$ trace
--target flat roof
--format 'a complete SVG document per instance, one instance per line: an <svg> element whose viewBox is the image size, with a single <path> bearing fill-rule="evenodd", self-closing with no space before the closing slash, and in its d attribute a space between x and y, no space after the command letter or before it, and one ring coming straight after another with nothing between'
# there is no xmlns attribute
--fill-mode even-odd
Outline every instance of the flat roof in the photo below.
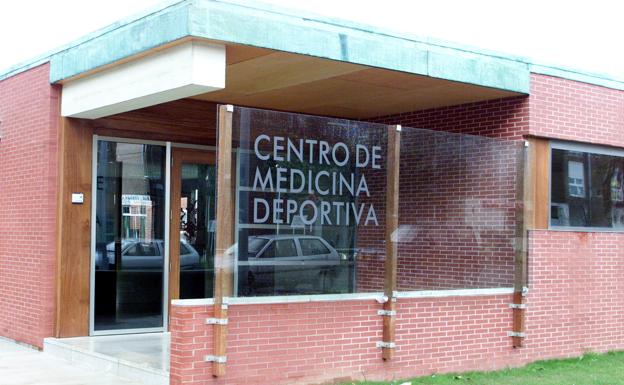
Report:
<svg viewBox="0 0 624 385"><path fill-rule="evenodd" d="M412 36L362 24L274 6L252 1L234 0L170 0L155 7L101 29L71 43L26 62L0 72L0 80L50 61L50 83L56 83L84 74L185 38L201 38L214 41L259 47L414 74L528 94L530 81L530 71L623 90L624 80L610 76L556 66L533 63L526 58L425 37Z"/></svg>

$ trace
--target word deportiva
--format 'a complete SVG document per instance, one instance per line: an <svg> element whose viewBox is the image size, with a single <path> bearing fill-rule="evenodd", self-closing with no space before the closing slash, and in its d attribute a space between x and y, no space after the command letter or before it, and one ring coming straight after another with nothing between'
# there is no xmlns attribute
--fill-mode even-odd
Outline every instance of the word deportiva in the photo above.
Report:
<svg viewBox="0 0 624 385"><path fill-rule="evenodd" d="M257 224L291 224L294 218L299 218L304 225L319 224L324 225L379 225L373 204L355 203L355 198L359 196L371 197L364 170L369 169L381 169L381 147L358 144L353 148L342 142L331 144L327 141L312 139L292 139L281 136L272 136L261 134L254 140L254 153L258 160L265 161L273 160L277 164L276 168L256 166L253 182L253 192L271 192L277 195L271 200L255 196L253 200L253 221ZM356 176L356 172L316 171L284 166L286 164L332 166L342 167L350 165L359 171ZM293 194L307 194L307 199L291 199ZM285 194L289 198L281 199L280 194Z"/></svg>

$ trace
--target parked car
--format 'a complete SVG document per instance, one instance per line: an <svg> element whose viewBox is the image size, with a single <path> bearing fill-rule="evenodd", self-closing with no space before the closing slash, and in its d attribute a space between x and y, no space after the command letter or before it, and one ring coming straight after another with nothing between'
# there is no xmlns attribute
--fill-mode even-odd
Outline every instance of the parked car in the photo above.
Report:
<svg viewBox="0 0 624 385"><path fill-rule="evenodd" d="M299 235L263 235L248 237L246 257L239 255L239 279L245 279L246 270L246 286L242 286L243 292L259 294L265 292L269 294L309 292L324 292L330 289L341 270L341 266L346 262L346 256L341 254L323 238L317 236Z"/></svg>
<svg viewBox="0 0 624 385"><path fill-rule="evenodd" d="M164 261L164 244L163 240L126 239L121 242L121 261L122 269L126 270L139 269L151 270L158 269L163 269ZM181 238L180 245L180 267L182 270L187 269L193 269L199 267L200 261L200 257L197 251L185 240ZM106 258L99 251L96 255L96 265L99 270L115 270L115 243L112 242L106 245Z"/></svg>

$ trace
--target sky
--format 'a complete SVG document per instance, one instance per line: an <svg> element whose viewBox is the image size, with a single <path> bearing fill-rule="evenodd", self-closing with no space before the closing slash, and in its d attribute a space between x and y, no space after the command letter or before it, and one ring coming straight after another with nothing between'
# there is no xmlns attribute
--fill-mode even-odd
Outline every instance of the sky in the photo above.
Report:
<svg viewBox="0 0 624 385"><path fill-rule="evenodd" d="M600 0L586 1L549 1L437 0L422 1L396 0L264 0L264 2L373 25L398 32L404 32L418 36L435 38L526 57L537 63L560 66L588 72L605 74L613 78L624 80L624 50L622 50L624 2ZM0 70L37 56L123 18L159 4L162 0L108 0L104 1L82 0L0 0Z"/></svg>

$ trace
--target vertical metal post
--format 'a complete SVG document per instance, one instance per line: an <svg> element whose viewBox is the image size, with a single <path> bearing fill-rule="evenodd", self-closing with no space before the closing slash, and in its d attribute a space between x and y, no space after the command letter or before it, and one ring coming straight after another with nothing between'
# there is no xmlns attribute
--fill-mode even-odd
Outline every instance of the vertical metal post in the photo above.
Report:
<svg viewBox="0 0 624 385"><path fill-rule="evenodd" d="M529 178L531 170L528 166L529 157L528 153L532 150L529 146L529 142L525 142L523 148L517 151L516 168L517 166L516 179L516 202L515 213L516 217L515 240L515 255L514 286L513 303L509 305L512 309L513 319L513 330L511 334L513 347L522 347L525 334L525 327L526 305L524 302L525 291L527 286L527 226L526 219L529 215L529 210L532 210L533 203L527 204L525 199L529 194L524 190L532 188L526 182L532 178Z"/></svg>
<svg viewBox="0 0 624 385"><path fill-rule="evenodd" d="M223 376L225 372L227 337L227 326L228 308L227 299L232 293L233 255L234 251L230 249L234 240L234 213L232 185L233 172L232 151L232 120L233 106L219 106L218 115L217 182L217 204L216 229L214 295L214 316L219 322L214 324L214 343L215 353L213 363L213 376Z"/></svg>
<svg viewBox="0 0 624 385"><path fill-rule="evenodd" d="M169 286L170 262L170 233L171 211L171 142L166 142L165 175L165 198L164 233L164 238L163 283L163 327L166 332L168 330L169 318L169 294L170 290Z"/></svg>
<svg viewBox="0 0 624 385"><path fill-rule="evenodd" d="M394 357L395 339L395 329L396 299L395 295L397 288L397 241L399 194L400 139L401 129L401 125L393 125L388 127L387 162L386 216L385 239L386 256L385 261L385 277L384 294L388 299L384 304L384 309L386 316L383 317L383 331L382 358L385 360L390 360Z"/></svg>

